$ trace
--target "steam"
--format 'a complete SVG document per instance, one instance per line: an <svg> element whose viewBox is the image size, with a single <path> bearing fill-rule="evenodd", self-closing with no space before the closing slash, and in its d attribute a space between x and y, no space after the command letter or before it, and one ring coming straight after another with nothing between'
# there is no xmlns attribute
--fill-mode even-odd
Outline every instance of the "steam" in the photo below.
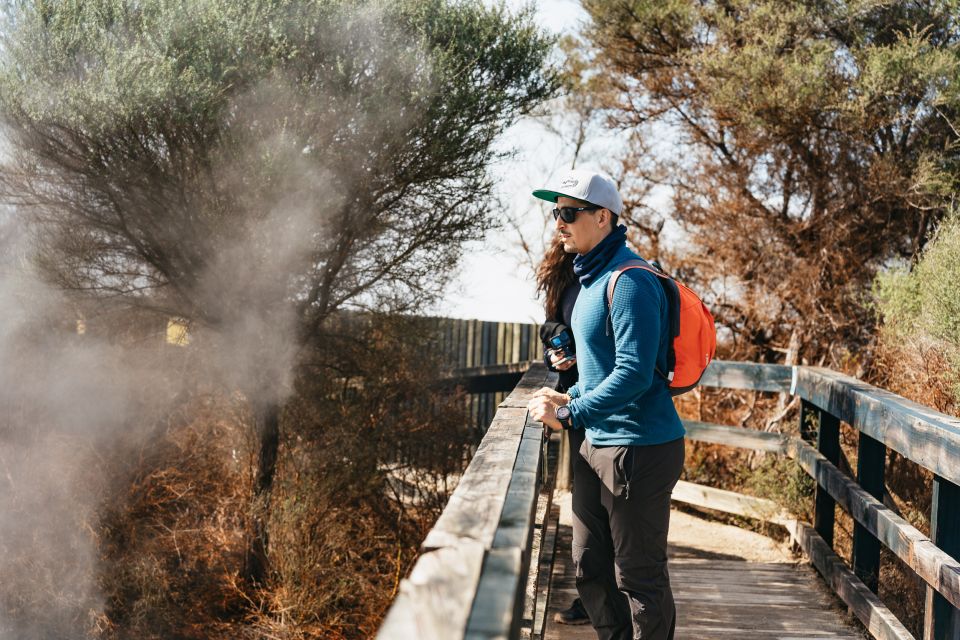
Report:
<svg viewBox="0 0 960 640"><path fill-rule="evenodd" d="M228 112L244 119L246 139L238 156L217 160L213 169L217 189L250 196L228 233L216 234L193 292L194 303L216 322L189 325L191 344L186 349L163 344L163 329L169 317L137 311L121 299L96 301L46 285L34 265L38 235L48 230L33 225L23 212L0 210L0 457L0 640L82 637L101 634L108 623L104 598L99 587L101 547L99 515L105 498L116 491L117 465L133 465L137 454L167 428L167 416L193 375L209 386L232 392L240 389L251 403L281 403L290 393L300 345L298 306L336 236L330 212L340 211L352 186L343 183L344 167L325 167L314 144L290 134L283 113L311 111L292 83L272 77L239 98ZM316 136L321 141L339 127L367 128L372 139L385 139L412 114L391 113L388 105L371 115L345 106ZM269 191L251 190L249 169L267 157L277 167ZM350 28L324 36L367 39L375 36L360 32L381 18L367 11ZM372 171L362 160L353 159L356 172ZM345 96L329 96L322 99L334 104ZM350 113L351 123L336 120Z"/></svg>
<svg viewBox="0 0 960 640"><path fill-rule="evenodd" d="M69 301L39 281L29 266L29 238L10 211L0 219L0 237L4 242L0 272L0 394L0 572L4 582L0 605L0 637L12 639L75 637L91 627L103 606L96 585L96 509L106 479L99 467L99 454L105 438L118 434L131 417L131 391L138 386L151 384L154 373L122 362L122 353L101 340L67 331L77 316Z"/></svg>
<svg viewBox="0 0 960 640"><path fill-rule="evenodd" d="M296 300L300 283L295 277L310 260L325 222L315 216L319 197L336 209L340 199L322 172L293 156L306 154L294 142L277 135L248 149L249 154L283 153L289 157L280 201L262 203L262 214L240 221L236 229L218 244L200 278L201 303L224 319L216 327L190 326L191 345L183 348L162 344L165 318L142 314L110 301L94 304L46 285L32 266L34 230L11 210L0 216L0 239L3 243L0 270L0 435L0 640L90 637L106 623L104 598L99 589L100 567L99 511L106 496L116 492L118 457L137 455L162 430L177 393L190 382L182 374L185 366L208 387L242 391L251 403L280 402L290 393L298 347ZM241 178L241 166L219 166L221 185Z"/></svg>

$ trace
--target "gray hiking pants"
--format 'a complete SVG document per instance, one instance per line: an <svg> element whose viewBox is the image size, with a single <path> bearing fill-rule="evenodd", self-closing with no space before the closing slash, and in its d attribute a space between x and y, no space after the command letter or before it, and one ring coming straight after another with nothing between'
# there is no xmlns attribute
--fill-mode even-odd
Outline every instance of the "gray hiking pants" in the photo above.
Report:
<svg viewBox="0 0 960 640"><path fill-rule="evenodd" d="M684 458L684 438L660 445L595 447L585 440L575 460L573 479L573 554L578 592L600 640L673 640L676 612L667 569L667 541L671 493L681 474Z"/></svg>

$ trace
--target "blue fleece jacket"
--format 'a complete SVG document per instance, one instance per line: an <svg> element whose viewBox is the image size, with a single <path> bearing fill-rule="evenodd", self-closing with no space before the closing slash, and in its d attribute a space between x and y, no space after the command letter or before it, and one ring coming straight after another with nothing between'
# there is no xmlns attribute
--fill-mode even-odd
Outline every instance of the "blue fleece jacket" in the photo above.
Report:
<svg viewBox="0 0 960 640"><path fill-rule="evenodd" d="M581 277L582 287L573 311L572 326L577 346L577 361L580 379L567 393L573 398L569 404L574 428L586 428L586 438L594 445L651 445L664 443L682 437L685 432L674 406L665 378L654 370L665 371L668 348L668 311L666 297L656 276L638 268L622 273L617 282L611 312L612 334L609 329L606 290L612 270L622 262L639 258L625 246L621 246L603 266L597 269L586 282Z"/></svg>

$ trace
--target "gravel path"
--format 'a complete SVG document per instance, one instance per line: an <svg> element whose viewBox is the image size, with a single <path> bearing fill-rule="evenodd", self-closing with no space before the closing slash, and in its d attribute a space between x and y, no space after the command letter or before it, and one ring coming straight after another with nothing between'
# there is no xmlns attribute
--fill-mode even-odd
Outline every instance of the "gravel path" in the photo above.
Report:
<svg viewBox="0 0 960 640"><path fill-rule="evenodd" d="M797 563L797 557L792 554L787 543L780 543L766 536L734 526L713 522L673 509L671 513L669 540L671 548L671 556L683 554L685 550L696 550L700 552L715 553L730 559L741 559L754 562ZM560 517L560 525L572 525L571 502L571 493L565 493L557 497L561 508Z"/></svg>

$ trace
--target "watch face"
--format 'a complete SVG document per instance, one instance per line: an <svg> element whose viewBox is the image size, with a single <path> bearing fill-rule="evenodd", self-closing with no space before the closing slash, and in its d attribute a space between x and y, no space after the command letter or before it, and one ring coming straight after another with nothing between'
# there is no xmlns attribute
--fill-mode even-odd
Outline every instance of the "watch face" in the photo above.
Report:
<svg viewBox="0 0 960 640"><path fill-rule="evenodd" d="M568 406L565 405L560 407L556 411L556 416L558 420L565 420L569 419L571 414L570 410Z"/></svg>

